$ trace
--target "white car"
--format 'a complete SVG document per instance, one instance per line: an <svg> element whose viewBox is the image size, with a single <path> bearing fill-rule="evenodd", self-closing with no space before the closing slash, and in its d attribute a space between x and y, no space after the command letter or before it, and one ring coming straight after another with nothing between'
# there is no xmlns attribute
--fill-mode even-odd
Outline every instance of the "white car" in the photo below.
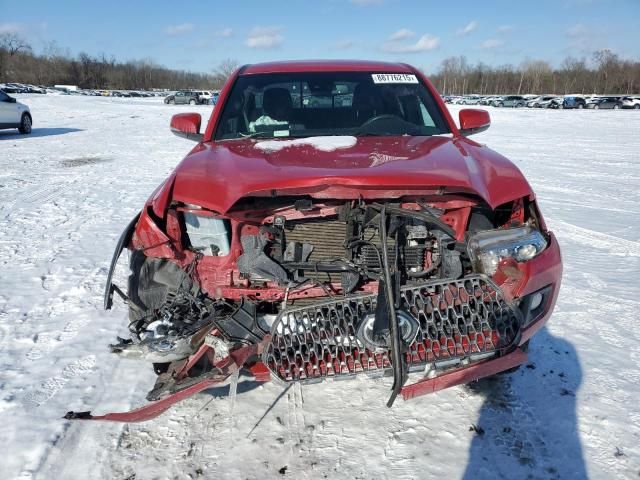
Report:
<svg viewBox="0 0 640 480"><path fill-rule="evenodd" d="M478 95L469 95L461 98L460 104L465 105L476 105L480 103L481 97Z"/></svg>
<svg viewBox="0 0 640 480"><path fill-rule="evenodd" d="M15 98L11 97L4 92L0 90L0 129L8 129L17 128L21 134L29 134L32 130L32 117L28 106L21 103L17 102Z"/></svg>
<svg viewBox="0 0 640 480"><path fill-rule="evenodd" d="M532 99L528 100L526 106L530 108L537 108L541 107L541 103L545 101L545 107L547 107L550 101L556 98L555 94L552 96L539 96Z"/></svg>
<svg viewBox="0 0 640 480"><path fill-rule="evenodd" d="M631 108L634 109L640 109L640 97L635 96L637 97L625 97L621 99L622 103L622 108L627 109Z"/></svg>
<svg viewBox="0 0 640 480"><path fill-rule="evenodd" d="M208 104L208 103L211 98L211 92L209 91L195 91L194 93L196 94L198 99L198 103L203 104Z"/></svg>
<svg viewBox="0 0 640 480"><path fill-rule="evenodd" d="M560 96L545 96L542 100L538 101L536 107L539 108L551 108L553 103L562 103L564 99L564 97Z"/></svg>

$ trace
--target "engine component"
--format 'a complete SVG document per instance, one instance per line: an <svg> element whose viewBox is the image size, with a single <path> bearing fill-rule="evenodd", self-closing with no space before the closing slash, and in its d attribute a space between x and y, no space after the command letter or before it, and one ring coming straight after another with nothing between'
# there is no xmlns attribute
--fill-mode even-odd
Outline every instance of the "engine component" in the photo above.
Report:
<svg viewBox="0 0 640 480"><path fill-rule="evenodd" d="M223 336L230 341L236 343L259 343L267 332L261 329L257 320L256 311L256 304L243 299L233 314L229 315L221 316L215 320L215 324L220 330Z"/></svg>
<svg viewBox="0 0 640 480"><path fill-rule="evenodd" d="M281 284L288 284L288 274L280 265L266 255L265 249L269 241L266 235L262 232L257 235L249 235L240 237L243 250L243 254L238 257L237 261L238 269L243 276L261 280L274 280Z"/></svg>

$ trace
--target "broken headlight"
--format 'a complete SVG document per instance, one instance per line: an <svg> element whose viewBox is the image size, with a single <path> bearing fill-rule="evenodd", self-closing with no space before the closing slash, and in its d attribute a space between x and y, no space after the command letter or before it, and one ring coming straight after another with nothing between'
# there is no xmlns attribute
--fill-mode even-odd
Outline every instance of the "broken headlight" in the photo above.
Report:
<svg viewBox="0 0 640 480"><path fill-rule="evenodd" d="M496 272L498 265L503 259L512 258L518 262L523 262L533 259L547 247L547 241L541 232L529 226L514 228L482 231L472 235L468 243L468 253L476 271L491 275Z"/></svg>

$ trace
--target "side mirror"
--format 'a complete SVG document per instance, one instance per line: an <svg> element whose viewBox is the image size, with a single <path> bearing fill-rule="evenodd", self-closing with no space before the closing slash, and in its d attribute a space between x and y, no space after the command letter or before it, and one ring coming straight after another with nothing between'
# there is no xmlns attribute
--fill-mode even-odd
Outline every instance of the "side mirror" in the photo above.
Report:
<svg viewBox="0 0 640 480"><path fill-rule="evenodd" d="M198 142L201 142L203 136L200 132L201 122L201 115L197 113L182 113L171 116L170 128L173 133L178 136L184 138Z"/></svg>
<svg viewBox="0 0 640 480"><path fill-rule="evenodd" d="M17 103L17 102L16 98L12 97L8 97L6 101L9 103Z"/></svg>
<svg viewBox="0 0 640 480"><path fill-rule="evenodd" d="M482 132L488 129L491 123L489 114L486 110L478 109L462 109L459 113L460 131L461 135L466 137L474 134Z"/></svg>

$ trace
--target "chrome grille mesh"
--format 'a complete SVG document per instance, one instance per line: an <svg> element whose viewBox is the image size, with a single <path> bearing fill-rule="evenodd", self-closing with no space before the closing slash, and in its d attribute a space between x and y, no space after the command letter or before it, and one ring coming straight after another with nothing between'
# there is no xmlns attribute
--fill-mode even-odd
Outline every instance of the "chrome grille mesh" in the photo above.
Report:
<svg viewBox="0 0 640 480"><path fill-rule="evenodd" d="M459 280L430 281L419 285L403 287L401 291L401 308L420 324L416 340L409 346L405 354L409 366L424 365L428 363L466 357L474 354L491 353L509 346L516 340L521 326L521 317L518 311L507 304L498 288L484 276L472 275ZM276 377L285 381L309 380L382 370L390 366L390 352L374 352L364 346L356 336L358 324L367 314L374 312L377 295L354 296L342 297L316 304L289 308L281 312L272 326L271 338L263 354L263 361Z"/></svg>

